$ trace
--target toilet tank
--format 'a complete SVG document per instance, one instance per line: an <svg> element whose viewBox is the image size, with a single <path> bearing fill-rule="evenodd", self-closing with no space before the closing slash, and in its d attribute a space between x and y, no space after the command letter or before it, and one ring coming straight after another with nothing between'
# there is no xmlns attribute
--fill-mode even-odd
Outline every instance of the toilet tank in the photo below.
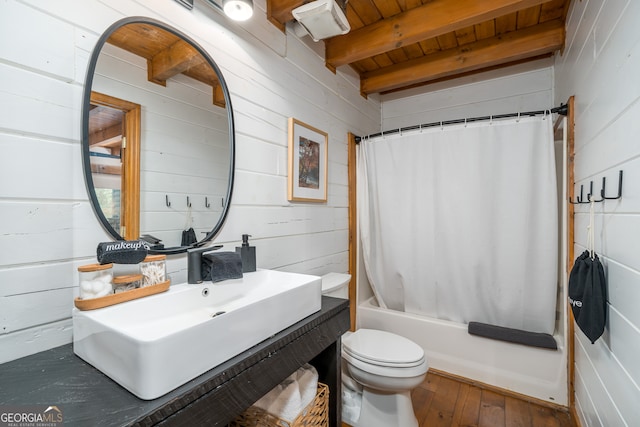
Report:
<svg viewBox="0 0 640 427"><path fill-rule="evenodd" d="M349 298L348 291L348 285L351 278L351 274L342 273L338 273L332 272L322 276L322 294L328 296L340 298L347 299Z"/></svg>

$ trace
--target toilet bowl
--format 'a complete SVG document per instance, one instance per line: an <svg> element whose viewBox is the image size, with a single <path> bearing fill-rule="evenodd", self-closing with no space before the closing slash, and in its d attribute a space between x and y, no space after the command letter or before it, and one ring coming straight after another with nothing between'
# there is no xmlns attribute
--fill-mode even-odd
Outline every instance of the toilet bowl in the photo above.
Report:
<svg viewBox="0 0 640 427"><path fill-rule="evenodd" d="M429 368L422 348L409 339L389 332L367 329L359 329L354 333L344 336L342 342L342 358L346 368L343 374L343 386L353 390L361 387L362 399L359 417L355 420L349 420L352 427L386 427L390 426L407 427L418 427L410 396L411 390L422 383Z"/></svg>

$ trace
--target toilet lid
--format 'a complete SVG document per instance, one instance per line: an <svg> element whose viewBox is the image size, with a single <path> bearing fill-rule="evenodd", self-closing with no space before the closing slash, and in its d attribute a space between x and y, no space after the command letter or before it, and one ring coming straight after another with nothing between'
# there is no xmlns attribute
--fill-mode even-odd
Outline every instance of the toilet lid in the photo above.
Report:
<svg viewBox="0 0 640 427"><path fill-rule="evenodd" d="M338 273L332 272L327 274L326 274L321 277L322 281L322 294L327 293L340 288L347 286L351 278L351 274Z"/></svg>
<svg viewBox="0 0 640 427"><path fill-rule="evenodd" d="M421 364L424 360L424 352L422 348L412 341L404 337L385 331L366 329L360 329L343 339L343 350L350 355L364 361L384 366L411 367Z"/></svg>

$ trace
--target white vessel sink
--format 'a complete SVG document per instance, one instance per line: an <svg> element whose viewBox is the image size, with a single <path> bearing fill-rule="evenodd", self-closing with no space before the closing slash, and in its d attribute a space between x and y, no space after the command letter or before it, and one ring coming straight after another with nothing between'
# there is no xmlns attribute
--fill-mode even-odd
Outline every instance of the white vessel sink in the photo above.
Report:
<svg viewBox="0 0 640 427"><path fill-rule="evenodd" d="M321 278L316 276L265 270L245 274L243 278L213 283L174 285L166 292L91 311L73 310L73 347L76 354L137 396L146 400L159 397L317 311L321 309Z"/></svg>

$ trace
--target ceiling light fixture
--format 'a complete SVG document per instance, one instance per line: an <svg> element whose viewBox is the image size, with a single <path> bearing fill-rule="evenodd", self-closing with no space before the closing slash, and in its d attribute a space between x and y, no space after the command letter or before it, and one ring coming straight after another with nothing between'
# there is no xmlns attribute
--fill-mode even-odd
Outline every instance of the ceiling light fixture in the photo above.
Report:
<svg viewBox="0 0 640 427"><path fill-rule="evenodd" d="M206 0L207 4L224 13L229 18L236 21L247 21L253 14L253 0L222 0L222 5L213 0Z"/></svg>
<svg viewBox="0 0 640 427"><path fill-rule="evenodd" d="M248 19L252 16L253 12L253 0L222 0L223 9L225 14L230 18L237 21L244 21Z"/></svg>

